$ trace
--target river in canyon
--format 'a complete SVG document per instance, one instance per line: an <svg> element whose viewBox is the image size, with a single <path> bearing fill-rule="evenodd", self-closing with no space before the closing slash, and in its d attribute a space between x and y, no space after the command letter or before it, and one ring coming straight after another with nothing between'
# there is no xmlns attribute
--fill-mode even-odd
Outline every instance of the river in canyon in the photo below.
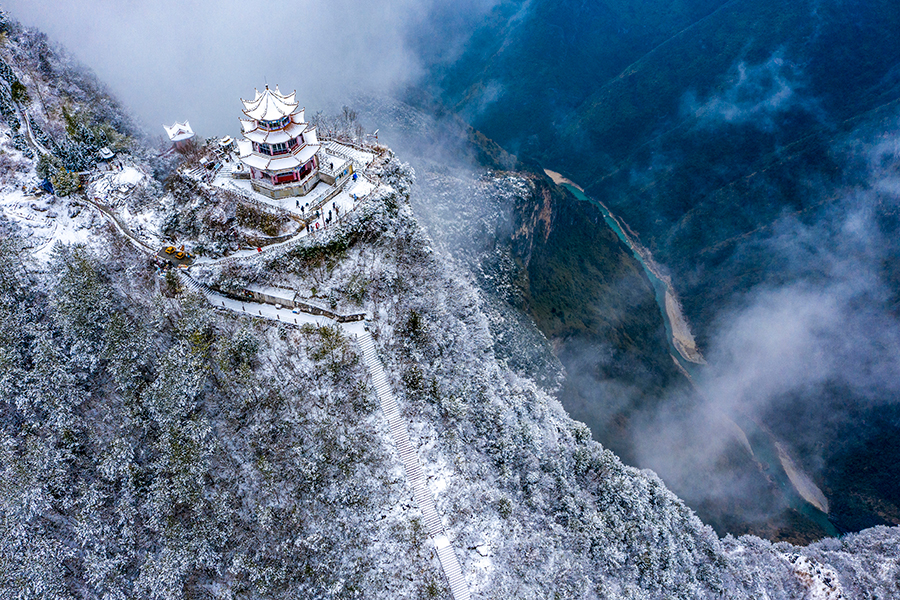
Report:
<svg viewBox="0 0 900 600"><path fill-rule="evenodd" d="M664 324L671 355L682 372L690 381L699 394L704 394L696 382L701 381L706 362L695 342L688 322L683 313L671 280L655 262L648 250L641 245L629 231L627 225L611 213L605 205L587 196L582 188L554 171L545 170L546 174L556 183L564 187L578 199L598 206L606 223L639 262L652 286ZM736 440L748 450L765 476L777 485L791 507L824 530L828 536L836 536L839 532L827 517L828 502L823 493L799 467L786 448L765 426L750 416L740 413L724 415L734 426Z"/></svg>

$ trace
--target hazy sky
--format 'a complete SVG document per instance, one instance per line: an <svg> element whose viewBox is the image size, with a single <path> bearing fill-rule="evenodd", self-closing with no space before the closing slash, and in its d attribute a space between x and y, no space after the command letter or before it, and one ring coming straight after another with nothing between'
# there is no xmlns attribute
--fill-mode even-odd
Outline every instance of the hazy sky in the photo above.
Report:
<svg viewBox="0 0 900 600"><path fill-rule="evenodd" d="M239 97L252 97L254 88L277 84L286 92L297 89L299 101L312 113L342 103L354 90L384 91L415 76L421 67L405 41L410 31L423 21L439 0L393 0L389 2L362 2L358 0L298 0L288 1L244 0L157 0L150 2L131 0L6 0L2 6L25 26L36 26L66 47L99 75L154 135L164 133L160 125L188 118L196 131L207 136L238 133ZM488 5L482 0L474 4Z"/></svg>

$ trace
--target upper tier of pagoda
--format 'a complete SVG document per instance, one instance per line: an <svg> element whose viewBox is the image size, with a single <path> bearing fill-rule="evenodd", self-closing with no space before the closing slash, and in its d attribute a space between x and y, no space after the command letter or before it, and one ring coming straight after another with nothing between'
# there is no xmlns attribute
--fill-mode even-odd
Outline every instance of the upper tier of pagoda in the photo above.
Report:
<svg viewBox="0 0 900 600"><path fill-rule="evenodd" d="M251 101L241 99L244 106L244 114L249 118L258 121L274 122L292 114L298 108L299 104L295 99L296 91L288 95L282 95L277 85L274 91L266 87L263 93L255 89L255 98Z"/></svg>
<svg viewBox="0 0 900 600"><path fill-rule="evenodd" d="M255 91L255 98L251 101L241 99L244 106L243 114L248 118L241 118L242 133L246 139L256 144L267 144L272 145L288 143L298 138L310 128L304 119L304 109L299 109L299 103L295 100L296 92L286 95L282 94L277 85L274 91L266 86L263 92ZM312 140L306 140L308 144Z"/></svg>

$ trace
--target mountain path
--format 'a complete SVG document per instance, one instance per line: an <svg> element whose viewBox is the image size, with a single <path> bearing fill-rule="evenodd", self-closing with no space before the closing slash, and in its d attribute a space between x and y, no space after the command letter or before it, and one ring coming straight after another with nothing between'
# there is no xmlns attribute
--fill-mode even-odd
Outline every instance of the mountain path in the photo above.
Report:
<svg viewBox="0 0 900 600"><path fill-rule="evenodd" d="M403 419L387 378L383 365L377 354L374 339L363 323L358 321L343 323L325 316L284 311L273 305L239 301L219 294L198 283L185 270L177 269L180 281L187 288L202 296L214 307L288 324L313 324L319 326L336 324L354 339L359 349L378 397L382 411L387 421L395 448L404 466L407 481L422 515L448 583L454 600L470 600L471 595L459 561L436 507L434 496L428 488L426 479L418 453L410 440L407 425ZM100 202L85 196L84 200L111 221L120 234L139 250L152 255L154 250L138 238L117 216L113 210ZM292 242L298 235L278 245ZM362 198L354 203L361 204ZM223 259L231 259L236 257L230 256Z"/></svg>
<svg viewBox="0 0 900 600"><path fill-rule="evenodd" d="M381 403L382 411L388 422L396 449L403 462L409 484L412 489L417 503L423 515L429 534L434 542L441 565L448 580L454 600L469 600L470 594L458 558L447 535L437 510L433 495L428 488L419 457L409 438L407 426L403 420L375 346L374 340L370 332L364 329L361 333L357 333L355 338Z"/></svg>
<svg viewBox="0 0 900 600"><path fill-rule="evenodd" d="M469 600L471 595L459 561L436 507L434 496L428 488L420 457L409 436L408 427L402 416L376 348L374 339L362 322L340 323L327 317L290 313L270 305L236 301L216 293L201 285L180 269L178 273L185 287L205 297L213 306L279 322L299 324L298 320L319 325L336 324L356 342L381 406L382 412L387 422L396 451L403 464L408 485L421 512L427 529L448 582L454 600ZM285 318L281 319L281 313L285 313Z"/></svg>

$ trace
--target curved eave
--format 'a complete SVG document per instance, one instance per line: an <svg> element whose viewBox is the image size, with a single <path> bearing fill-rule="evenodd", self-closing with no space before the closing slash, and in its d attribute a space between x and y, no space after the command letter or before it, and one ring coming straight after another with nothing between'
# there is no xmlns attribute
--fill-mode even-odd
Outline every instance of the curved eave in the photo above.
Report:
<svg viewBox="0 0 900 600"><path fill-rule="evenodd" d="M292 154L276 157L270 157L254 153L245 156L241 156L241 161L248 166L264 171L275 173L295 169L307 163L316 153L320 149L320 144L309 144L302 147L296 154Z"/></svg>
<svg viewBox="0 0 900 600"><path fill-rule="evenodd" d="M272 144L283 143L301 136L307 129L307 123L301 123L299 124L292 124L283 129L274 131L269 131L262 129L257 129L250 131L244 133L245 138L257 143L265 143Z"/></svg>
<svg viewBox="0 0 900 600"><path fill-rule="evenodd" d="M183 123L175 122L175 124L171 126L163 125L164 128L170 140L174 142L193 138L194 134L188 120Z"/></svg>
<svg viewBox="0 0 900 600"><path fill-rule="evenodd" d="M265 105L262 105L251 111L244 110L243 113L248 117L255 120L274 121L286 116L292 115L297 108L298 104L290 105L279 105L268 101Z"/></svg>
<svg viewBox="0 0 900 600"><path fill-rule="evenodd" d="M276 90L272 90L267 87L261 95L257 90L257 97L252 101L241 100L245 107L243 111L246 116L252 119L270 121L276 120L285 116L292 115L297 109L299 104L296 100L296 90L288 95L282 95L276 85Z"/></svg>

